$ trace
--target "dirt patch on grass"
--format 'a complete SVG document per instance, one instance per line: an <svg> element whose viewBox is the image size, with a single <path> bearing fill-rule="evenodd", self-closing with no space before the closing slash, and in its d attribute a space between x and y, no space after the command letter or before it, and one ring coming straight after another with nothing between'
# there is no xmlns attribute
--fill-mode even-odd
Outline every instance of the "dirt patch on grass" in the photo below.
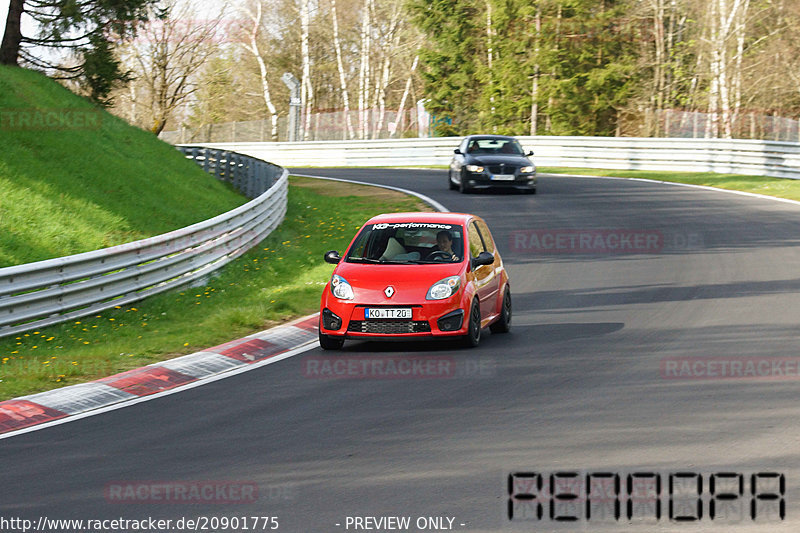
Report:
<svg viewBox="0 0 800 533"><path fill-rule="evenodd" d="M335 197L354 196L361 196L378 199L394 201L403 200L415 200L418 205L418 209L425 211L431 210L430 206L412 196L396 191L379 187L351 184L329 180L291 176L291 185L309 189L318 194Z"/></svg>

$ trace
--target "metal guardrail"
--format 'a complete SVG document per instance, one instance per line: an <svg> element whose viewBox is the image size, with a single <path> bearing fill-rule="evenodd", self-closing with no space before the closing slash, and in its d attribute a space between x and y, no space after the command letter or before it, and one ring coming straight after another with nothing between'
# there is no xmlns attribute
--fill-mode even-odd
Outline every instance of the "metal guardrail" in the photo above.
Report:
<svg viewBox="0 0 800 533"><path fill-rule="evenodd" d="M182 147L181 151L220 179L229 182L253 200L232 210L202 222L161 235L99 250L0 269L0 337L14 334L86 316L117 306L125 305L203 277L244 253L262 240L283 221L287 206L288 172L279 166L235 153L199 147Z"/></svg>
<svg viewBox="0 0 800 533"><path fill-rule="evenodd" d="M518 138L525 149L535 151L534 160L538 166L598 168L625 170L670 170L745 174L800 179L800 143L752 140L607 137L527 136ZM461 138L447 137L441 138L350 141L220 143L208 144L204 146L228 149L275 162L285 167L332 166L423 166L448 165Z"/></svg>

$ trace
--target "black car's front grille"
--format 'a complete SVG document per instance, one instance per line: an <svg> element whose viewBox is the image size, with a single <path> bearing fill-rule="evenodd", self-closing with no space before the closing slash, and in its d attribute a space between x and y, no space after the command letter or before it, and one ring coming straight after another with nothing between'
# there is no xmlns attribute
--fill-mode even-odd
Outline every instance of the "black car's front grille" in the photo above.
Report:
<svg viewBox="0 0 800 533"><path fill-rule="evenodd" d="M348 326L348 331L353 332L381 334L394 334L425 333L431 331L429 323L425 321L397 320L390 320L374 319L376 320L355 321L351 321Z"/></svg>
<svg viewBox="0 0 800 533"><path fill-rule="evenodd" d="M489 165L488 167L489 173L494 175L501 174L508 174L515 175L518 167L513 165L502 164L500 165Z"/></svg>

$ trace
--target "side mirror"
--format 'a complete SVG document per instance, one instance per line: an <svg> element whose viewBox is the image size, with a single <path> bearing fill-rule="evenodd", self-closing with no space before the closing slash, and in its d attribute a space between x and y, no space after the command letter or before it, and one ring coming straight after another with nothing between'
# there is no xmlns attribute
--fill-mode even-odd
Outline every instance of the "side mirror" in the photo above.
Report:
<svg viewBox="0 0 800 533"><path fill-rule="evenodd" d="M528 156L533 156L534 154L534 153L532 150L530 151L525 155Z"/></svg>
<svg viewBox="0 0 800 533"><path fill-rule="evenodd" d="M331 250L324 254L324 261L328 263L334 264L338 264L340 262L341 258L338 252L339 251Z"/></svg>
<svg viewBox="0 0 800 533"><path fill-rule="evenodd" d="M477 257L473 258L471 262L473 269L481 266L490 265L494 262L494 254L485 251L480 253Z"/></svg>
<svg viewBox="0 0 800 533"><path fill-rule="evenodd" d="M460 149L458 148L457 147L454 151L455 154L461 155L462 153Z"/></svg>

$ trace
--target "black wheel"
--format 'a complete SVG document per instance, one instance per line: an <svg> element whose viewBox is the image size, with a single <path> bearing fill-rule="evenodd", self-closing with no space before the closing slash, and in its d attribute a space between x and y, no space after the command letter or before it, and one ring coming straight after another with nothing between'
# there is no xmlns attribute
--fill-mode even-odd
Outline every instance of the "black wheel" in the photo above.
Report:
<svg viewBox="0 0 800 533"><path fill-rule="evenodd" d="M450 190L456 190L457 188L456 184L452 181L452 171L448 171L448 186Z"/></svg>
<svg viewBox="0 0 800 533"><path fill-rule="evenodd" d="M323 334L320 331L319 336L319 342L322 349L327 350L340 350L344 343L344 337L335 337Z"/></svg>
<svg viewBox="0 0 800 533"><path fill-rule="evenodd" d="M506 286L505 294L503 298L502 310L499 319L494 323L490 325L490 331L493 333L506 333L510 331L512 314L512 306L510 289Z"/></svg>
<svg viewBox="0 0 800 533"><path fill-rule="evenodd" d="M481 337L481 322L480 307L476 298L472 304L469 316L468 329L466 335L463 336L462 340L464 347L475 347L479 345Z"/></svg>
<svg viewBox="0 0 800 533"><path fill-rule="evenodd" d="M462 172L461 174L460 181L458 185L458 191L461 193L466 193L470 192L470 188L466 185L464 173Z"/></svg>

